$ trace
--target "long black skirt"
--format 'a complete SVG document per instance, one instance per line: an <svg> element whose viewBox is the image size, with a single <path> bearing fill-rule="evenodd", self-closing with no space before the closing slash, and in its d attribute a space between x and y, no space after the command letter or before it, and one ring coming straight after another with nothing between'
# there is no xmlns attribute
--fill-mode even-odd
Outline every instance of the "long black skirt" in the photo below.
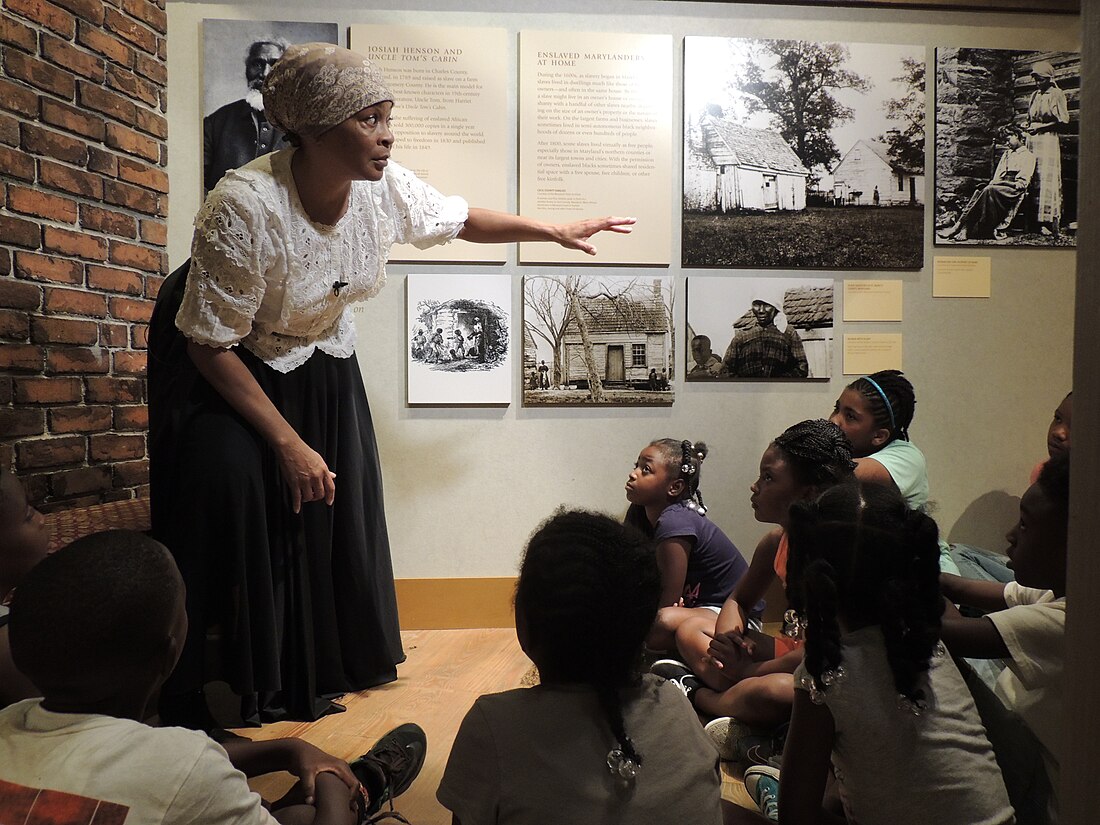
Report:
<svg viewBox="0 0 1100 825"><path fill-rule="evenodd" d="M303 365L284 375L240 346L234 350L285 419L336 475L336 498L331 507L322 501L303 503L299 514L293 514L275 455L259 434L198 374L186 353L186 341L173 324L186 272L184 267L165 283L150 332L150 452L153 535L172 551L186 584L190 629L183 656L164 690L167 695L186 695L213 678L222 678L240 695L246 723L286 718L312 720L335 709L331 697L396 680L396 664L403 660L377 448L365 392L356 358L335 358L318 351ZM206 667L207 630L217 625L218 673Z"/></svg>

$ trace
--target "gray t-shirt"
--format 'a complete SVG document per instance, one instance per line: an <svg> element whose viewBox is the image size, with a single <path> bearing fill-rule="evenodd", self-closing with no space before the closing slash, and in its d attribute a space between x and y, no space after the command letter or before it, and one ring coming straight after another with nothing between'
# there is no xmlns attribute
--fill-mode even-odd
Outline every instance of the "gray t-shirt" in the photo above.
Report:
<svg viewBox="0 0 1100 825"><path fill-rule="evenodd" d="M925 690L929 705L919 717L900 707L880 627L872 625L841 637L845 678L825 693L825 704L833 716L835 728L832 761L849 821L865 825L1005 825L1015 821L1004 783L973 700L950 656L933 656ZM806 672L804 663L795 671L795 684L798 689Z"/></svg>
<svg viewBox="0 0 1100 825"><path fill-rule="evenodd" d="M594 825L647 825L680 822L696 825L716 825L721 822L717 753L683 694L672 685L647 675L638 689L624 693L624 727L644 760L632 787L615 780L607 767L607 755L615 744L593 688L583 685L543 685L480 697L463 720L436 797L465 825L544 825L549 822Z"/></svg>

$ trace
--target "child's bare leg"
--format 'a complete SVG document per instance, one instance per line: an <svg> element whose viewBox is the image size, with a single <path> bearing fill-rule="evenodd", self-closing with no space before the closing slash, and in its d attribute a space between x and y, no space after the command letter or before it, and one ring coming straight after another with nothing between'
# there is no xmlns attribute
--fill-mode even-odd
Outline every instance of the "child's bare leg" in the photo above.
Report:
<svg viewBox="0 0 1100 825"><path fill-rule="evenodd" d="M745 678L727 690L721 692L702 687L695 693L694 704L700 710L712 716L731 716L748 724L761 726L778 725L789 720L794 698L794 679L791 673L772 673L766 675Z"/></svg>
<svg viewBox="0 0 1100 825"><path fill-rule="evenodd" d="M701 616L705 618L704 614L711 616L711 628L716 620L716 614L706 608L689 608L672 606L660 609L645 642L647 648L656 651L667 651L672 652L676 650L676 636L677 628L685 621L691 618Z"/></svg>
<svg viewBox="0 0 1100 825"><path fill-rule="evenodd" d="M675 644L682 660L701 680L709 688L719 691L727 690L733 685L735 680L731 678L715 665L708 654L708 650L711 639L707 634L715 633L717 615L710 611L696 611L696 615L686 618L675 631Z"/></svg>

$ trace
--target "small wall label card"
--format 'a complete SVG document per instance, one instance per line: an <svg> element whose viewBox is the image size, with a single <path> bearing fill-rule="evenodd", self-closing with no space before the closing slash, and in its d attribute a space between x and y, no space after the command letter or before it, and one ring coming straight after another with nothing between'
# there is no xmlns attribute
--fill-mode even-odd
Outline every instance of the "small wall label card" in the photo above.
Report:
<svg viewBox="0 0 1100 825"><path fill-rule="evenodd" d="M935 256L933 274L933 297L954 298L989 298L991 294L991 257L983 257Z"/></svg>
<svg viewBox="0 0 1100 825"><path fill-rule="evenodd" d="M392 158L446 195L461 195L473 206L508 211L508 165L510 133L507 117L509 90L508 40L505 29L488 28L351 25L350 47L377 63L396 99L393 112L395 140ZM394 245L390 261L460 261L505 262L508 246L499 244L471 244L459 242L420 250L409 244Z"/></svg>
<svg viewBox="0 0 1100 825"><path fill-rule="evenodd" d="M600 252L591 263L669 265L670 253L672 178L671 174L672 36L588 32L533 31L520 34L520 214L557 224L600 215L633 216L639 220L632 235L602 233L592 240ZM521 263L583 263L588 259L583 254L548 243L520 244Z"/></svg>
<svg viewBox="0 0 1100 825"><path fill-rule="evenodd" d="M875 322L903 321L903 282L899 280L843 280L843 321L848 322L870 321Z"/></svg>
<svg viewBox="0 0 1100 825"><path fill-rule="evenodd" d="M844 334L843 374L848 375L864 375L887 369L902 369L902 334Z"/></svg>

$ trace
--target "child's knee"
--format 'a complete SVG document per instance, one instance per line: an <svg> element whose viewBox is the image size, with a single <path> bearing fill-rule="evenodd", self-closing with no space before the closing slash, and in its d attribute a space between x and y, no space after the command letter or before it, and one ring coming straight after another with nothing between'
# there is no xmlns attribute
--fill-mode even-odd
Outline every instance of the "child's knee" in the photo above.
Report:
<svg viewBox="0 0 1100 825"><path fill-rule="evenodd" d="M709 639L705 631L713 632L715 623L704 616L692 616L680 621L675 630L676 646L686 657L689 653L700 656L705 655L709 644Z"/></svg>

